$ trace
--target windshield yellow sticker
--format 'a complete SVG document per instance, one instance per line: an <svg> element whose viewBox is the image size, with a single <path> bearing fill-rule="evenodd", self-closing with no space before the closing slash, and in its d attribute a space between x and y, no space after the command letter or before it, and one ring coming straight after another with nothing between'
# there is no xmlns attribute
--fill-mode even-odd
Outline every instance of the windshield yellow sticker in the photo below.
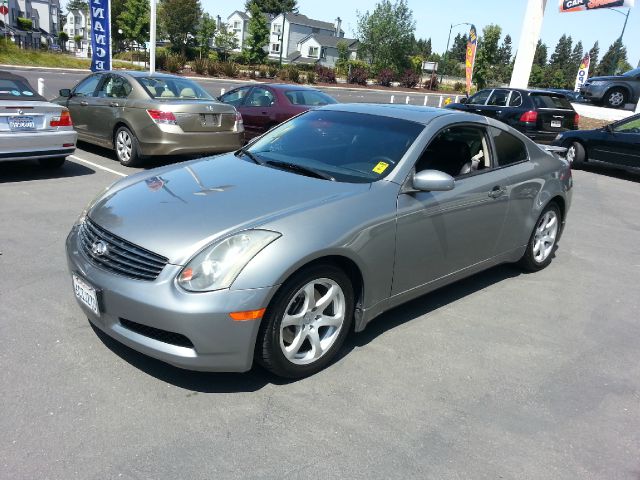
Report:
<svg viewBox="0 0 640 480"><path fill-rule="evenodd" d="M388 168L389 164L385 162L380 162L373 168L373 172L378 173L376 174L381 174Z"/></svg>

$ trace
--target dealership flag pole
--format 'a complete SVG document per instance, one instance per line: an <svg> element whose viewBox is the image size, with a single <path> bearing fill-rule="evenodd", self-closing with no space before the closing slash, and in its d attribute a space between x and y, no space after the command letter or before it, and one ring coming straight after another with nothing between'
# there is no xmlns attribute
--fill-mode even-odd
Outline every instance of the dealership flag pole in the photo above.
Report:
<svg viewBox="0 0 640 480"><path fill-rule="evenodd" d="M528 0L528 2L523 22L520 39L510 84L511 88L527 88L535 54L536 47L541 31L544 15L547 0Z"/></svg>
<svg viewBox="0 0 640 480"><path fill-rule="evenodd" d="M156 25L157 21L156 16L156 0L150 0L150 32L149 69L150 74L155 74L156 54Z"/></svg>

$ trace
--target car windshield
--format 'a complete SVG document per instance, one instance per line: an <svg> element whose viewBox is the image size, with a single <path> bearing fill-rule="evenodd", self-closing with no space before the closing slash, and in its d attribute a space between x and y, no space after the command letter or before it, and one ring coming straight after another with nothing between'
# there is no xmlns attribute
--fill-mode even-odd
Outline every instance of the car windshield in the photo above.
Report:
<svg viewBox="0 0 640 480"><path fill-rule="evenodd" d="M17 78L4 78L0 77L0 100L18 100L23 101L27 100L36 101L45 101L45 99L36 93L27 82Z"/></svg>
<svg viewBox="0 0 640 480"><path fill-rule="evenodd" d="M423 129L423 125L409 121L383 116L337 111L313 110L297 117L267 133L247 149L261 163L285 164L297 166L322 172L334 178L338 181L356 183L370 183L385 177L392 171Z"/></svg>
<svg viewBox="0 0 640 480"><path fill-rule="evenodd" d="M188 79L180 78L144 77L140 77L136 79L142 85L152 98L157 99L186 99L213 100L212 96L208 94L205 90L196 83Z"/></svg>
<svg viewBox="0 0 640 480"><path fill-rule="evenodd" d="M564 96L560 96L548 94L531 94L531 97L536 108L564 109L572 110L573 108L570 102Z"/></svg>
<svg viewBox="0 0 640 480"><path fill-rule="evenodd" d="M292 105L319 106L338 103L335 99L321 92L312 90L293 90L285 92L285 95Z"/></svg>
<svg viewBox="0 0 640 480"><path fill-rule="evenodd" d="M640 68L635 68L637 69L633 69L624 73L623 76L630 77L635 77L639 75L640 75Z"/></svg>

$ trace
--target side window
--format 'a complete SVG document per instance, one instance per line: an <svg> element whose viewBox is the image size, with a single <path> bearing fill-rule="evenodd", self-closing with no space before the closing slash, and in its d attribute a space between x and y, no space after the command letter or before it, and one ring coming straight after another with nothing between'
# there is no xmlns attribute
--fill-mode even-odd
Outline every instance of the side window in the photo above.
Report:
<svg viewBox="0 0 640 480"><path fill-rule="evenodd" d="M429 169L442 171L454 177L460 177L482 171L491 167L486 131L484 127L474 126L458 126L448 128L439 133L430 143L416 164L416 172Z"/></svg>
<svg viewBox="0 0 640 480"><path fill-rule="evenodd" d="M511 96L509 103L510 108L511 107L520 107L522 104L522 96L520 92L516 91L512 91Z"/></svg>
<svg viewBox="0 0 640 480"><path fill-rule="evenodd" d="M236 106L240 105L247 94L251 87L244 87L231 91L221 97L222 102Z"/></svg>
<svg viewBox="0 0 640 480"><path fill-rule="evenodd" d="M501 167L506 166L528 160L528 154L525 144L520 140L511 134L507 132L491 126L491 131L496 149L497 165Z"/></svg>
<svg viewBox="0 0 640 480"><path fill-rule="evenodd" d="M103 77L100 75L93 75L79 83L75 88L73 92L74 96L83 97L89 97L93 96L97 86Z"/></svg>
<svg viewBox="0 0 640 480"><path fill-rule="evenodd" d="M633 120L625 122L614 127L614 132L621 133L631 133L640 134L640 117Z"/></svg>
<svg viewBox="0 0 640 480"><path fill-rule="evenodd" d="M491 92L491 90L482 90L470 98L467 104L472 105L484 105L489 96Z"/></svg>
<svg viewBox="0 0 640 480"><path fill-rule="evenodd" d="M509 93L509 90L496 89L492 93L486 105L497 106L506 106Z"/></svg>
<svg viewBox="0 0 640 480"><path fill-rule="evenodd" d="M132 89L131 85L123 78L119 76L111 75L102 85L97 93L97 96L103 98L125 98L128 96Z"/></svg>
<svg viewBox="0 0 640 480"><path fill-rule="evenodd" d="M247 99L246 106L265 107L272 106L275 102L275 97L273 93L269 90L265 88L259 87L255 87L251 92Z"/></svg>

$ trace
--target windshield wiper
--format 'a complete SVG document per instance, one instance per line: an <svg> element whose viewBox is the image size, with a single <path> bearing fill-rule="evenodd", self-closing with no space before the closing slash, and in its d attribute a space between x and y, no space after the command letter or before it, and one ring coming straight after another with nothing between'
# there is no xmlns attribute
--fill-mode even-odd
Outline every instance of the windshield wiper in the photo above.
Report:
<svg viewBox="0 0 640 480"><path fill-rule="evenodd" d="M264 166L265 162L257 158L258 157L246 149L242 148L235 152L234 155L238 157L246 155L249 158L255 163L259 165Z"/></svg>
<svg viewBox="0 0 640 480"><path fill-rule="evenodd" d="M332 181L337 181L334 177L326 173L316 169L309 167L291 163L273 160L270 160L265 162L268 165L298 173L313 177L327 180Z"/></svg>

